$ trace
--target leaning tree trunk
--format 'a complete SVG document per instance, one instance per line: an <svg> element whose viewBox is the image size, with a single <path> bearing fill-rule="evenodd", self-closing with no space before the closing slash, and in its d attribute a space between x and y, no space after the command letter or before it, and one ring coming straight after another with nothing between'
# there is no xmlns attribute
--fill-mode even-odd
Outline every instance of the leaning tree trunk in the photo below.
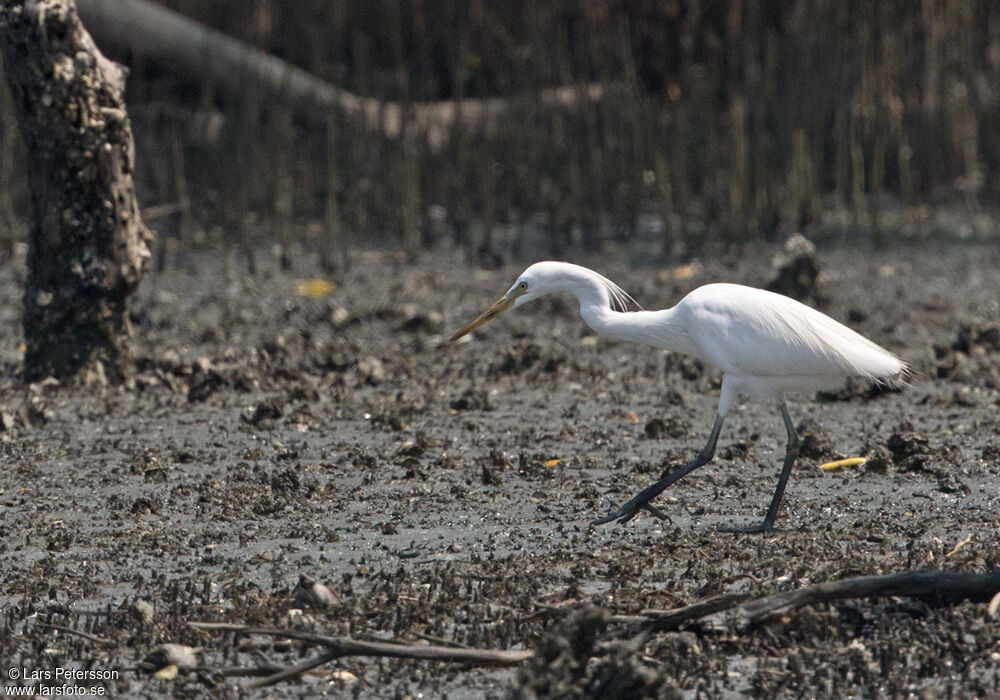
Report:
<svg viewBox="0 0 1000 700"><path fill-rule="evenodd" d="M112 382L126 377L130 331L126 301L140 281L150 254L146 244L151 236L141 219L133 182L133 139L124 101L125 69L103 57L82 25L73 0L0 0L0 41L4 70L15 104L27 153L26 169L31 196L31 214L27 282L24 296L25 376L29 381L47 376L66 377L89 365L104 370Z"/></svg>

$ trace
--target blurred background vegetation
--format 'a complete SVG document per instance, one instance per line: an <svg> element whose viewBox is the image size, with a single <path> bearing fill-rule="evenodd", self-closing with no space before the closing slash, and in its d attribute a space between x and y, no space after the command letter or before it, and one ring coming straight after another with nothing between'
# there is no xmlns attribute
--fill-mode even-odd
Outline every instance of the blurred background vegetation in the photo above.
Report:
<svg viewBox="0 0 1000 700"><path fill-rule="evenodd" d="M482 0L162 0L162 5L261 49L357 95L401 106L402 128L380 123L382 112L363 118L332 112L326 124L307 120L260 92L183 76L137 52L110 55L131 67L128 101L136 138L138 186L149 224L159 232L159 265L194 246L252 250L264 242L316 253L331 268L347 264L351 248L390 246L414 255L426 246L462 246L482 265L498 263L501 255L608 249L615 241L648 241L666 257L680 258L739 244L781 238L794 231L881 244L899 235L982 234L993 230L1000 189L1000 3L983 0L572 0L489 2ZM0 95L0 228L9 249L28 210L20 147L7 94ZM444 130L411 120L414 104L500 97L507 108L487 118L449 123ZM555 103L540 96L559 87L568 98Z"/></svg>

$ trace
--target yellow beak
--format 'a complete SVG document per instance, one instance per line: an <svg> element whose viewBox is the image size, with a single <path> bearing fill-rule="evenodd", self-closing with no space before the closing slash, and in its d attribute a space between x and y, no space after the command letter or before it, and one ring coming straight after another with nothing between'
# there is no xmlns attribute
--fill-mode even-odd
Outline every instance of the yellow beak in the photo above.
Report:
<svg viewBox="0 0 1000 700"><path fill-rule="evenodd" d="M464 336L487 322L505 311L513 305L516 297L506 295L499 299L480 315L468 323L453 335L448 342L453 342Z"/></svg>

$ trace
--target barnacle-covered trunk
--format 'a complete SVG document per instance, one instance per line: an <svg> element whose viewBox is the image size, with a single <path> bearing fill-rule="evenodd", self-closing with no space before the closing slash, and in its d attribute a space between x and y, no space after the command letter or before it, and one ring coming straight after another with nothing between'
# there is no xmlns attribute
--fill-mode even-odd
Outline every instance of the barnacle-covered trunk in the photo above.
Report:
<svg viewBox="0 0 1000 700"><path fill-rule="evenodd" d="M67 377L86 367L98 367L113 382L127 376L130 329L126 302L142 278L149 255L147 244L150 235L140 216L133 181L133 139L124 101L125 69L103 57L80 22L74 0L4 0L0 2L0 46L6 78L11 89L27 151L26 171L32 199L27 282L24 296L25 376L29 381L47 376Z"/></svg>

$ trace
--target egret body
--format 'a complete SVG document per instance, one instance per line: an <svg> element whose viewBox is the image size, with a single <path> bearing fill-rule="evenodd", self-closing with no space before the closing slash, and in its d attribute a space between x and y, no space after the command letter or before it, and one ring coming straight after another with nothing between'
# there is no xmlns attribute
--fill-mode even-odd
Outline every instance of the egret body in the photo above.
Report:
<svg viewBox="0 0 1000 700"><path fill-rule="evenodd" d="M785 404L785 392L818 390L837 386L847 377L859 377L872 382L890 382L901 379L907 370L905 363L893 354L831 318L792 299L772 292L734 284L716 283L696 288L672 308L655 311L626 311L630 297L610 280L587 268L567 263L547 261L530 265L501 299L451 337L453 342L506 310L551 292L564 291L578 299L582 319L599 334L683 353L719 368L723 373L719 407L707 444L694 459L642 491L616 511L593 522L596 526L617 519L624 523L644 508L661 519L667 516L649 502L677 480L712 460L724 419L738 398L775 401L782 415L788 437L784 461L774 495L761 525L730 530L754 532L772 530L800 442Z"/></svg>

